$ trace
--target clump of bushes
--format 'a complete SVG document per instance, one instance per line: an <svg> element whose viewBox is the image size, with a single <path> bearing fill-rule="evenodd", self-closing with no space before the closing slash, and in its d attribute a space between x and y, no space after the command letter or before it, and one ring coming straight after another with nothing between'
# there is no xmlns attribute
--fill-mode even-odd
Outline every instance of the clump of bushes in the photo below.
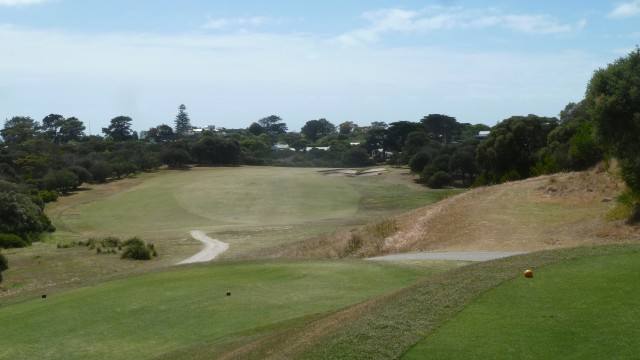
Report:
<svg viewBox="0 0 640 360"><path fill-rule="evenodd" d="M122 250L121 257L123 259L142 260L149 260L153 257L157 257L158 254L153 243L146 243L137 237L132 237L124 241L117 237L113 236L108 236L101 239L94 238L68 243L58 243L57 248L67 248L75 246L85 246L92 251L94 248L97 254L116 254Z"/></svg>
<svg viewBox="0 0 640 360"><path fill-rule="evenodd" d="M38 193L40 197L44 202L44 203L55 202L58 198L60 194L57 190L40 190Z"/></svg>
<svg viewBox="0 0 640 360"><path fill-rule="evenodd" d="M10 234L0 233L0 248L23 248L31 244L19 236L14 234Z"/></svg>
<svg viewBox="0 0 640 360"><path fill-rule="evenodd" d="M146 244L142 240L137 237L133 237L123 242L123 251L121 255L121 259L144 260L149 260L153 257L157 256L157 251L156 253L155 247L152 243Z"/></svg>

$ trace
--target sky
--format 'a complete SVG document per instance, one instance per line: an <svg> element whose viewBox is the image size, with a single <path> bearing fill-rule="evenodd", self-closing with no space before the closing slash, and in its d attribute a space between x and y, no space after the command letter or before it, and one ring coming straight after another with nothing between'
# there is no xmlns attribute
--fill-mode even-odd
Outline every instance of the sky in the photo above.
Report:
<svg viewBox="0 0 640 360"><path fill-rule="evenodd" d="M161 124L173 126L179 105L184 104L194 126L244 128L266 116L279 115L291 131L298 131L307 121L324 118L336 125L350 120L363 127L373 122L417 121L429 114L445 114L465 123L493 125L513 115L557 116L568 103L581 101L593 72L630 53L640 42L640 0L605 1L489 0L463 1L393 0L337 0L311 1L287 0L110 0L0 0L0 120L26 115L39 122L50 113L79 118L86 125L88 134L99 135L112 118L122 115L131 117L133 130L142 131Z"/></svg>

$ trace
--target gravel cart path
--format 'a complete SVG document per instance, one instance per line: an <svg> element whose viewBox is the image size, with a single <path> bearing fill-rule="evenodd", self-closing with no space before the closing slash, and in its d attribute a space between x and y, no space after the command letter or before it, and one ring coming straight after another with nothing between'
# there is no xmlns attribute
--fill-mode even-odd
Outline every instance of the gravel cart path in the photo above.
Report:
<svg viewBox="0 0 640 360"><path fill-rule="evenodd" d="M470 261L485 261L527 253L525 252L425 252L421 253L417 253L395 254L370 258L367 260L401 261L404 260L447 260Z"/></svg>
<svg viewBox="0 0 640 360"><path fill-rule="evenodd" d="M197 240L202 242L206 246L200 252L191 257L176 263L177 265L182 264L211 261L220 254L228 249L229 244L220 241L215 239L210 238L205 232L197 230L192 230L190 233L191 237Z"/></svg>

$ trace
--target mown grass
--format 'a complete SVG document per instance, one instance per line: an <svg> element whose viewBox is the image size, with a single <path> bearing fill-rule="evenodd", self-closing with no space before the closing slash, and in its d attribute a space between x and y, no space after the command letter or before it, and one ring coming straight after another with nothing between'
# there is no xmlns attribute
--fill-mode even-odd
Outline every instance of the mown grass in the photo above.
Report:
<svg viewBox="0 0 640 360"><path fill-rule="evenodd" d="M10 263L10 269L3 273L4 280L0 287L0 306L34 296L129 275L169 267L199 251L202 245L189 237L189 230L204 230L213 237L230 244L230 249L221 257L229 259L251 259L273 257L273 249L348 227L367 223L375 219L434 202L446 195L447 191L426 189L397 184L406 178L389 184L390 177L402 177L396 168L387 174L374 177L349 178L324 176L316 169L257 167L197 168L187 171L161 171L102 185L92 185L90 189L59 198L57 202L48 204L46 210L58 230L50 238L30 248L9 250L4 253ZM56 245L86 240L92 237L101 238L107 236L129 237L137 236L156 245L159 256L148 262L125 262L114 257L100 256L80 248L58 249ZM362 205L371 202L376 206Z"/></svg>
<svg viewBox="0 0 640 360"><path fill-rule="evenodd" d="M613 254L575 259L536 270L533 280L519 277L484 294L470 306L411 350L403 359L476 359L481 358L504 359L549 359L553 358L572 359L636 358L640 347L640 291L640 276L640 252Z"/></svg>
<svg viewBox="0 0 640 360"><path fill-rule="evenodd" d="M407 267L361 261L316 261L300 262L289 261L285 262L247 262L185 267L172 271L132 277L104 283L0 308L0 358L7 359L128 359L151 358L186 347L197 347L203 344L216 351L227 342L289 325L314 314L326 313L411 284L425 276L446 270L455 264L426 267Z"/></svg>
<svg viewBox="0 0 640 360"><path fill-rule="evenodd" d="M410 287L396 291L339 312L301 328L297 328L265 340L255 342L235 351L233 357L260 359L258 358L343 359L388 359L399 358L450 320L486 292L521 276L524 269L533 268L538 273L546 266L581 259L585 264L600 256L619 255L637 258L640 248L636 245L607 245L582 247L538 252L470 265L447 272ZM619 340L620 332L616 331L601 339L602 353L625 342L637 349L639 344L637 335L634 331L624 335L624 340ZM521 305L523 299L516 294L507 300ZM626 318L636 329L640 322L637 318ZM615 272L607 272L600 281L608 281ZM579 261L565 265L579 271ZM501 307L489 304L491 311L500 313ZM587 324L590 320L590 315L586 312L581 319ZM523 346L529 346L527 337L522 337ZM606 297L608 290L601 289L599 294ZM563 308L556 308L557 314L562 314ZM580 293L576 291L571 295L580 297ZM481 356L478 358L493 358L493 356ZM636 271L625 277L637 275Z"/></svg>
<svg viewBox="0 0 640 360"><path fill-rule="evenodd" d="M66 230L69 237L78 234L97 236L115 235L123 237L131 236L154 237L153 241L161 243L163 239L170 240L193 229L202 229L222 238L225 234L232 234L231 242L237 242L237 246L230 246L229 255L242 254L320 234L341 227L367 223L373 219L398 213L435 202L449 195L452 191L421 189L385 182L385 176L352 178L326 176L314 169L255 167L236 168L210 168L168 172L146 179L132 188L98 199L86 201L69 208L55 207L50 213L56 226Z"/></svg>

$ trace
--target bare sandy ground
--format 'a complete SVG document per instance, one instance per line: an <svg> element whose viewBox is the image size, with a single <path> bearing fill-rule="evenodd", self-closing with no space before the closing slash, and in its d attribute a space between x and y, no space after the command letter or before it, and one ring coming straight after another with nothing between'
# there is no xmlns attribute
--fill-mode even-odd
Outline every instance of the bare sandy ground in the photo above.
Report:
<svg viewBox="0 0 640 360"><path fill-rule="evenodd" d="M525 252L511 251L513 252L427 252L417 253L395 254L370 258L367 260L384 260L388 261L401 260L448 260L471 261L485 261L527 253Z"/></svg>
<svg viewBox="0 0 640 360"><path fill-rule="evenodd" d="M210 238L205 232L197 230L192 230L190 233L191 237L203 243L206 246L200 252L191 257L176 263L177 265L184 264L200 262L205 262L213 260L215 258L220 254L228 249L229 244L220 241L215 239Z"/></svg>

